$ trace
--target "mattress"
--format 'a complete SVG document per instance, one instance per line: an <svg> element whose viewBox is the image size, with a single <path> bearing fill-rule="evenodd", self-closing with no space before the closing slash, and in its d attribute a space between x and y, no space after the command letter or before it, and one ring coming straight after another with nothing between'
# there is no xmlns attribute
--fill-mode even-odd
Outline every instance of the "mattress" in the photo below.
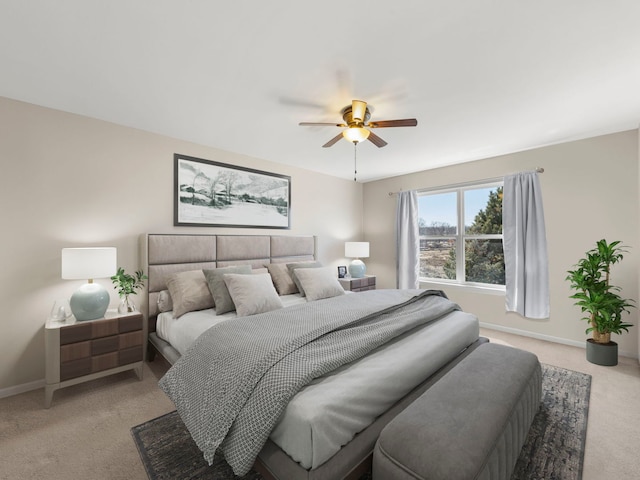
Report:
<svg viewBox="0 0 640 480"><path fill-rule="evenodd" d="M409 332L378 348L365 357L314 380L294 396L271 434L270 439L305 469L316 468L328 460L344 445L419 384L447 363L479 337L478 319L474 315L456 310L435 321ZM171 311L159 314L157 324L157 335L183 354L201 333L217 324L236 317L235 311L218 316L213 309L186 313L175 320ZM280 297L286 307L307 302L305 298L295 294Z"/></svg>

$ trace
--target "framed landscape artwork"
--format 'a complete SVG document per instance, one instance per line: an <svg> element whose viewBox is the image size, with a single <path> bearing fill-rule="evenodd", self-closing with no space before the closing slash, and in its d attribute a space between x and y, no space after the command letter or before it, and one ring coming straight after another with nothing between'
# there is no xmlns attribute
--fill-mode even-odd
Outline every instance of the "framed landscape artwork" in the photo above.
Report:
<svg viewBox="0 0 640 480"><path fill-rule="evenodd" d="M174 153L174 226L203 226L290 229L291 188L291 178L288 176L196 158Z"/></svg>

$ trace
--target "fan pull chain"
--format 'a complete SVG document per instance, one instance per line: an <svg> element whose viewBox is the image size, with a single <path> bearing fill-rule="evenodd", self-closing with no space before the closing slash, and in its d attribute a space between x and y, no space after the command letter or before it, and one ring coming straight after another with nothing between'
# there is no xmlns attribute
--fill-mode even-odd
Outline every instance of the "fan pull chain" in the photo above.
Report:
<svg viewBox="0 0 640 480"><path fill-rule="evenodd" d="M355 141L353 142L354 146L354 182L357 181L357 177L356 179L357 173L357 143L359 143Z"/></svg>

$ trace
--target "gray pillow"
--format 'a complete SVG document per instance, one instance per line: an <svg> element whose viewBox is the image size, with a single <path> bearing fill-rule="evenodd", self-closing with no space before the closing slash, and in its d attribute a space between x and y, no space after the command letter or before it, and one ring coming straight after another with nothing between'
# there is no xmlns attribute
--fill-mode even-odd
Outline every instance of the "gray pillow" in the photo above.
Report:
<svg viewBox="0 0 640 480"><path fill-rule="evenodd" d="M319 268L323 265L319 262L299 262L297 263L288 263L287 266L301 296L305 296L305 293L303 287L300 282L296 277L295 270L299 268Z"/></svg>
<svg viewBox="0 0 640 480"><path fill-rule="evenodd" d="M332 267L324 267L322 268L298 269L296 275L304 289L307 301L311 301L343 295L345 294L344 288L340 284Z"/></svg>
<svg viewBox="0 0 640 480"><path fill-rule="evenodd" d="M270 274L264 274L247 275L231 274L224 274L223 277L235 306L236 311L238 316L247 316L283 308L283 305L272 282Z"/></svg>
<svg viewBox="0 0 640 480"><path fill-rule="evenodd" d="M215 307L217 315L229 312L235 310L235 306L223 278L223 274L252 274L252 269L250 265L240 265L203 270L208 286L215 303Z"/></svg>

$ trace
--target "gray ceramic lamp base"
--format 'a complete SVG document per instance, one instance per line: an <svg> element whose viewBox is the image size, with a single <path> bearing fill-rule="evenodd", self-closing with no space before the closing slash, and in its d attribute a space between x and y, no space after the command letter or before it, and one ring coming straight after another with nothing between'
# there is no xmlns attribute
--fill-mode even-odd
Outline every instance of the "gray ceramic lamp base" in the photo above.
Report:
<svg viewBox="0 0 640 480"><path fill-rule="evenodd" d="M354 259L350 264L348 268L350 276L353 278L364 278L366 271L366 266L362 261L358 259Z"/></svg>
<svg viewBox="0 0 640 480"><path fill-rule="evenodd" d="M586 357L589 362L603 366L614 366L618 364L618 344L615 342L610 342L606 344L601 344L597 343L592 339L588 339L586 343Z"/></svg>
<svg viewBox="0 0 640 480"><path fill-rule="evenodd" d="M100 285L95 283L87 283L80 287L72 296L69 302L72 313L78 321L93 320L103 318L110 302L110 296L106 289Z"/></svg>

